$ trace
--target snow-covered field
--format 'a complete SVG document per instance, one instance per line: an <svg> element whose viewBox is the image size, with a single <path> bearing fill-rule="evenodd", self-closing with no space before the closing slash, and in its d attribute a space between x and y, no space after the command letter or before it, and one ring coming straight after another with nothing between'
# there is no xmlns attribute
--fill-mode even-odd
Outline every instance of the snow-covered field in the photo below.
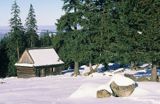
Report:
<svg viewBox="0 0 160 104"><path fill-rule="evenodd" d="M0 79L0 82L6 82L0 84L0 104L160 104L160 82L138 82L138 86L130 97L114 97L112 96L108 98L104 98L100 99L96 98L96 92L98 88L105 87L106 84L110 82L111 78L111 76L102 76L98 75L94 77L89 76L85 77L83 76L73 77L62 75L58 75L56 76L52 76L37 78L31 78L27 79L17 78L14 77L10 78Z"/></svg>

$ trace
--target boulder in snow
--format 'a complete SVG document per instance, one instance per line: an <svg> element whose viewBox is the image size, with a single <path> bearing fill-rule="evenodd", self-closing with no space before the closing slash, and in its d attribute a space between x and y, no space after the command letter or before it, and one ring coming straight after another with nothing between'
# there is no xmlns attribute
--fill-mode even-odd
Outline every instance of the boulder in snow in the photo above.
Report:
<svg viewBox="0 0 160 104"><path fill-rule="evenodd" d="M111 93L104 89L100 90L98 90L97 93L97 98L104 98L112 96L111 95Z"/></svg>
<svg viewBox="0 0 160 104"><path fill-rule="evenodd" d="M134 84L126 86L120 86L118 85L114 82L112 82L110 86L114 96L119 97L125 97L130 96L133 92L135 88L135 85Z"/></svg>
<svg viewBox="0 0 160 104"><path fill-rule="evenodd" d="M124 74L124 76L129 78L135 81L137 80L135 76L132 74Z"/></svg>
<svg viewBox="0 0 160 104"><path fill-rule="evenodd" d="M110 85L110 87L112 91L114 96L121 97L126 97L132 94L132 93L136 87L136 83L131 79L120 75L115 75L112 79Z"/></svg>

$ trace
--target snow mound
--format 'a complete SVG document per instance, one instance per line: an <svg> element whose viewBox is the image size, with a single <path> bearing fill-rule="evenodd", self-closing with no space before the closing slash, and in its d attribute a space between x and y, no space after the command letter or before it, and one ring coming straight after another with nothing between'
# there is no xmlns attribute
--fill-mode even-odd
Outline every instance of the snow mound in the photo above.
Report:
<svg viewBox="0 0 160 104"><path fill-rule="evenodd" d="M99 85L100 84L84 84L80 86L79 89L74 92L69 98L86 98L87 97L96 98L97 89Z"/></svg>
<svg viewBox="0 0 160 104"><path fill-rule="evenodd" d="M98 69L99 69L106 67L102 64L101 63L98 67Z"/></svg>
<svg viewBox="0 0 160 104"><path fill-rule="evenodd" d="M130 85L135 84L135 80L134 82L133 80L122 75L117 74L113 76L110 82L111 83L114 81L117 85L122 86L126 86Z"/></svg>
<svg viewBox="0 0 160 104"><path fill-rule="evenodd" d="M112 91L110 87L110 86L109 82L108 84L104 84L99 86L97 89L97 91L100 90L104 89L111 93L112 93Z"/></svg>
<svg viewBox="0 0 160 104"><path fill-rule="evenodd" d="M109 66L111 66L115 63L108 63Z"/></svg>
<svg viewBox="0 0 160 104"><path fill-rule="evenodd" d="M84 69L89 67L85 65L81 65L83 66L80 66L80 68Z"/></svg>
<svg viewBox="0 0 160 104"><path fill-rule="evenodd" d="M120 68L112 72L114 74L121 72L125 71L124 70L124 68Z"/></svg>
<svg viewBox="0 0 160 104"><path fill-rule="evenodd" d="M131 96L137 96L135 97L140 96L145 96L150 94L150 92L144 89L137 87L134 91Z"/></svg>
<svg viewBox="0 0 160 104"><path fill-rule="evenodd" d="M148 67L150 64L144 64L139 67L143 68Z"/></svg>
<svg viewBox="0 0 160 104"><path fill-rule="evenodd" d="M68 72L63 75L64 76L70 76L71 77L73 73L74 72Z"/></svg>
<svg viewBox="0 0 160 104"><path fill-rule="evenodd" d="M104 76L113 76L113 73L107 71L103 73L106 75Z"/></svg>
<svg viewBox="0 0 160 104"><path fill-rule="evenodd" d="M90 72L90 68L87 66L83 66L81 67L85 69L82 71L82 76L85 72L86 73Z"/></svg>
<svg viewBox="0 0 160 104"><path fill-rule="evenodd" d="M95 73L90 74L89 76L92 77L102 77L106 74L100 73L95 72Z"/></svg>

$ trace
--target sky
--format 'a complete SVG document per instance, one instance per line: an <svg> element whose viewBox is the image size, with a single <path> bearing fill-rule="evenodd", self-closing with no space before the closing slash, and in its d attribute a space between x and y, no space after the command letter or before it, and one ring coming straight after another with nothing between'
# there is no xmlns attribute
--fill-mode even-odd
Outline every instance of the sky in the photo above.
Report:
<svg viewBox="0 0 160 104"><path fill-rule="evenodd" d="M20 14L21 20L22 18L22 23L24 24L28 14L30 4L32 4L34 9L35 9L36 18L37 20L37 24L38 26L43 25L55 25L55 24L60 17L64 14L64 11L62 11L63 1L61 0L16 0L18 5L19 5L21 13ZM9 26L9 20L11 17L11 8L14 1L15 0L0 0L0 26Z"/></svg>

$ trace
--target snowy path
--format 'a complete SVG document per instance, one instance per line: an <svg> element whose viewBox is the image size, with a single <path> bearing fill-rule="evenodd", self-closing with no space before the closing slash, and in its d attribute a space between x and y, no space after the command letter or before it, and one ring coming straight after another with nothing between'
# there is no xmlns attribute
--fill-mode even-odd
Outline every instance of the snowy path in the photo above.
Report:
<svg viewBox="0 0 160 104"><path fill-rule="evenodd" d="M92 98L94 97L79 98L73 99L75 98L70 98L70 95L74 93L81 85L86 84L95 84L99 85L107 83L111 80L110 79L109 77L94 77L96 78L90 77L80 77L74 78L76 77L60 76L49 76L51 77L37 78L24 79L12 78L7 78L2 80L7 83L0 84L0 104L107 104L105 103L112 104L160 104L160 83L152 82L143 82L139 83L138 82L139 86L132 95L133 96L121 98L112 97L103 99Z"/></svg>

